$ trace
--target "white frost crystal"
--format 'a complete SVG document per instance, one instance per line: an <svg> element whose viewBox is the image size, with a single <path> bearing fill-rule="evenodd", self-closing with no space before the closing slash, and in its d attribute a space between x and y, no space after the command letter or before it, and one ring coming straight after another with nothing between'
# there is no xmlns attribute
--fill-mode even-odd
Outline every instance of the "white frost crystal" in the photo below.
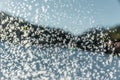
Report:
<svg viewBox="0 0 120 80"><path fill-rule="evenodd" d="M14 19L13 17L8 18L7 16L2 22L1 19L2 18L0 15L0 35L1 41L8 40L9 42L0 42L0 79L3 80L93 80L107 80L105 79L111 80L115 80L120 79L120 59L118 58L113 57L97 53L98 52L105 46L103 45L98 46L94 45L89 45L89 43L93 43L94 38L96 37L92 34L87 34L87 36L81 37L82 41L81 45L84 49L89 48L92 52L94 47L95 50L96 48L96 53L90 52L84 52L75 50L70 46L75 46L73 45L75 44L71 45L72 41L71 39L69 43L69 48L72 48L72 50L60 47L59 48L57 44L54 44L55 48L51 47L50 48L48 44L46 44L47 48L43 48L43 45L33 45L32 42L38 44L40 40L42 42L41 43L45 41L49 42L49 40L51 44L51 42L56 40L56 38L52 39L50 35L44 32L48 30L49 33L54 33L54 29L50 31L47 28L42 30L39 27L35 32L35 29L30 26L30 28L28 28L28 24L27 24L23 26L19 27L21 25L18 23L23 23L24 21L25 20L19 18L15 18L14 24L11 24ZM56 24L61 24L61 20L65 24L64 28L67 30L68 28L69 27L65 28L66 24L70 24L71 23L76 24L80 23L82 24L77 26L81 26L85 20L83 22L80 18L81 15L77 16L79 18L75 18L73 14L72 13L80 14L80 12L85 13L84 19L89 19L87 15L93 10L89 11L84 8L85 10L86 11L81 11L81 5L79 5L79 8L73 9L75 8L71 6L76 6L78 3L75 1L80 1L78 0L4 0L4 2L8 3L10 13L15 13L21 17L22 16L26 18L29 18L29 15L35 17L29 19L34 21L35 22L43 23L42 22L46 23L48 22ZM59 30L53 34L52 35L52 37L56 37L58 36L60 31ZM68 40L66 39L62 39L62 37L58 37L57 40L63 40L63 45ZM101 33L96 35L101 37L102 38L105 34ZM71 26L73 32L79 32L79 29L75 31L72 24L72 28ZM33 38L34 36L39 39L31 38L29 37L30 33ZM9 22L5 27L1 26L6 23L8 21ZM69 34L64 36L69 39L70 38ZM91 0L81 0L79 0L85 2L84 3ZM98 44L102 44L104 41L101 40ZM92 24L95 23L93 22L95 21L90 19ZM40 6L42 7L35 9L33 8ZM67 11L70 15L68 18L67 15ZM67 23L66 19L71 21ZM45 2L41 5L41 1ZM50 11L52 14L47 13ZM57 3L53 2L55 1L59 2ZM50 7L49 4L53 4ZM32 12L35 15L31 15ZM62 30L61 33L65 33ZM18 3L16 2L14 1L18 1ZM76 19L76 20L72 20L72 19ZM13 44L11 43L10 42L13 42ZM3 12L2 15L4 15ZM95 33L95 31L92 32ZM67 10L64 9L66 8ZM82 29L81 27L79 28Z"/></svg>

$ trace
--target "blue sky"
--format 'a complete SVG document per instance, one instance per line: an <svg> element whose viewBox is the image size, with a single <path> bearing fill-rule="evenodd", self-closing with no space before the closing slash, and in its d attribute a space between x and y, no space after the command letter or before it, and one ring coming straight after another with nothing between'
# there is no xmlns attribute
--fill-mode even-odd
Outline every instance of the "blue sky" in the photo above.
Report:
<svg viewBox="0 0 120 80"><path fill-rule="evenodd" d="M95 4L95 9L96 15L95 13L94 18L96 22L96 24L101 25L113 25L120 24L120 2L119 4L118 0L96 0L94 4Z"/></svg>
<svg viewBox="0 0 120 80"><path fill-rule="evenodd" d="M75 34L79 34L92 27L96 27L97 25L106 26L112 26L118 24L120 24L120 2L119 4L118 0L5 0L0 0L0 10L5 11L11 14L12 15L21 17L35 24L46 25L46 26L49 25L50 27L54 27L61 28L67 31L69 31Z"/></svg>

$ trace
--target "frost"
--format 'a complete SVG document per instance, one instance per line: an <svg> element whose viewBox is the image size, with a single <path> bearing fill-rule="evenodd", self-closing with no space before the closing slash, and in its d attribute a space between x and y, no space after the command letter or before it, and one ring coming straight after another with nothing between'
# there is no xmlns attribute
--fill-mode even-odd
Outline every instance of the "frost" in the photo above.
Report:
<svg viewBox="0 0 120 80"><path fill-rule="evenodd" d="M45 6L40 7L42 8L42 12L45 13L47 12L47 8L46 10Z"/></svg>
<svg viewBox="0 0 120 80"><path fill-rule="evenodd" d="M79 34L84 28L84 30L90 28L85 26L86 23L92 28L95 21L93 16L90 16L91 13L93 13L94 4L92 2L93 0L38 0L21 0L17 2L17 0L7 0L5 1L8 7L8 8L4 10L7 11L15 16L22 17L22 18L7 17L3 17L4 20L0 19L2 20L0 24L0 40L1 38L0 47L0 76L1 80L93 80L91 79L96 80L112 79L110 80L120 79L120 63L119 58L116 58L111 55L109 56L105 54L103 54L106 51L102 49L106 46L106 42L103 46L103 43L106 41L102 40L96 39L96 35L97 37L103 38L101 37L106 37L101 30L101 28L91 30L91 33L87 34L85 34L81 37L77 37L73 38L73 36L69 35L72 33L69 33L63 37L62 37L58 34L63 34L64 32L63 30L57 29L47 28L46 26L49 25L50 27L55 26L53 27L58 27L65 30L66 31L70 31L73 33ZM29 24L23 25L25 26L20 26L23 22L24 24L24 19L31 22L32 23L40 25L44 25L45 27L41 28L37 28L35 29ZM82 40L82 43L79 45L86 51L76 50L74 48L76 45L74 41L79 41ZM94 40L98 40L97 44L101 44L99 45L92 45L90 44L94 44ZM61 43L52 44L56 39ZM97 50L94 52L87 52L87 49L90 49L90 51ZM83 5L82 3L87 3L87 5ZM98 53L100 52L102 51L104 52L102 54ZM28 25L31 28L27 28ZM96 33L97 30L100 33ZM65 46L61 46L63 43L64 45ZM81 1L81 3L76 2ZM49 34L54 33L51 35ZM90 1L90 3L87 2ZM1 15L0 18L2 18ZM5 27L2 26L5 25ZM46 41L46 43L43 42ZM74 7L77 6L79 7Z"/></svg>
<svg viewBox="0 0 120 80"><path fill-rule="evenodd" d="M3 49L0 50L2 50L1 59L2 65L1 63L1 68L2 76L1 80L10 79L15 79L19 80L20 79L24 79L29 80L30 78L33 79L50 80L48 79L57 80L67 80L92 79L90 78L96 79L100 79L100 77L103 77L103 79L107 78L112 79L114 79L114 75L117 71L119 74L119 70L115 69L116 67L117 69L117 64L115 63L116 59L114 57L113 60L110 64L101 64L109 59L109 56L97 55L93 55L90 53L84 53L77 51L66 50L58 48L48 48L44 50L40 49L37 45L36 47L33 46L26 48L23 46L17 46L10 44L6 43ZM109 65L112 64L114 63L114 64L113 68L112 66L108 68L107 66L111 66ZM113 70L115 71L112 71ZM106 75L103 75L104 74Z"/></svg>

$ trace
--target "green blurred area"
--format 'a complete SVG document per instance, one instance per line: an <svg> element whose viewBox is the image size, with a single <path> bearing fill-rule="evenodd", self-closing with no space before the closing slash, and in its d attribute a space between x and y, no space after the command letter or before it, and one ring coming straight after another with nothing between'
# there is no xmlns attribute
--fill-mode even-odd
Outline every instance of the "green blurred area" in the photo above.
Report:
<svg viewBox="0 0 120 80"><path fill-rule="evenodd" d="M107 29L107 33L109 34L111 40L114 41L120 41L120 25L116 25L118 26L113 27L108 30Z"/></svg>

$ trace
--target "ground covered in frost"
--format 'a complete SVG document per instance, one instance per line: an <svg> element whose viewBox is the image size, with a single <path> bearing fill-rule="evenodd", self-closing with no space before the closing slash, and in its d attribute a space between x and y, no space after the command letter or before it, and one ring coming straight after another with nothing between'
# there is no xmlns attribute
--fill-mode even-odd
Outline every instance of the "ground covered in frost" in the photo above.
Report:
<svg viewBox="0 0 120 80"><path fill-rule="evenodd" d="M19 45L19 46L8 43L0 43L0 51L1 67L0 74L1 80L105 80L119 80L120 78L120 58L116 56L112 57L105 54L92 53L88 52L83 52L65 49L57 47L55 48L51 48L41 49L37 46L25 47Z"/></svg>

